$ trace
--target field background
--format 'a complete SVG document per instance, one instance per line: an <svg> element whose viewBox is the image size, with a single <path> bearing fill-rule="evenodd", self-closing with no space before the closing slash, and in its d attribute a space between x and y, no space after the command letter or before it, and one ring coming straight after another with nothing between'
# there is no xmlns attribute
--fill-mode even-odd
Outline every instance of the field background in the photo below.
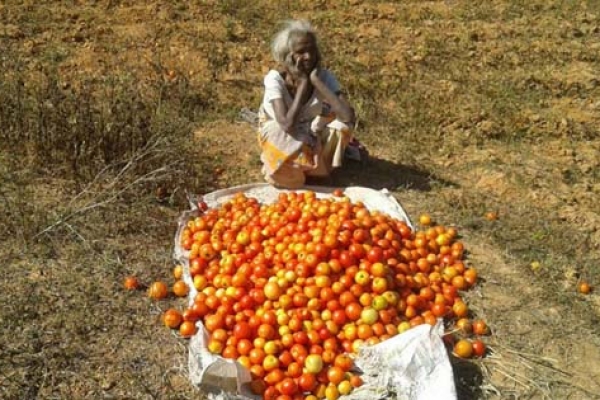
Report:
<svg viewBox="0 0 600 400"><path fill-rule="evenodd" d="M481 284L465 295L475 315L485 319L494 331L487 341L492 353L481 361L452 360L460 399L600 399L600 295L578 295L575 285L582 279L600 287L600 62L600 2L559 0L338 1L118 1L5 1L0 4L0 312L0 398L9 399L188 399L204 397L186 379L186 342L160 325L160 311L183 303L175 298L155 304L141 292L124 292L122 278L134 274L146 284L161 278L172 284L172 249L177 217L187 206L186 195L260 180L255 128L238 115L243 107L255 110L261 99L263 74L270 68L269 41L282 19L309 18L318 30L326 66L337 74L358 114L357 137L367 145L373 157L365 168L351 164L335 177L337 185L361 185L390 190L413 218L428 211L439 224L457 226L469 253L467 262L480 270ZM496 210L499 220L487 221L483 214Z"/></svg>

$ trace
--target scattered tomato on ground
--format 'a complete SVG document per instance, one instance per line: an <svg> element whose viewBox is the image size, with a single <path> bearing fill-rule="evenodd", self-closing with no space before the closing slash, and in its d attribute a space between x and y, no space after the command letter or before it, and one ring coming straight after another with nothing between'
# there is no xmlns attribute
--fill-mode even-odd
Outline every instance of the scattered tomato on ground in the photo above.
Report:
<svg viewBox="0 0 600 400"><path fill-rule="evenodd" d="M584 294L589 294L592 290L592 288L590 284L584 281L580 281L578 285L578 289L579 293Z"/></svg>
<svg viewBox="0 0 600 400"><path fill-rule="evenodd" d="M130 290L135 290L139 289L140 285L139 281L138 281L137 277L133 276L129 276L124 279L124 285L125 289Z"/></svg>
<svg viewBox="0 0 600 400"><path fill-rule="evenodd" d="M489 221L496 221L498 218L498 213L495 211L489 211L485 213L485 219Z"/></svg>

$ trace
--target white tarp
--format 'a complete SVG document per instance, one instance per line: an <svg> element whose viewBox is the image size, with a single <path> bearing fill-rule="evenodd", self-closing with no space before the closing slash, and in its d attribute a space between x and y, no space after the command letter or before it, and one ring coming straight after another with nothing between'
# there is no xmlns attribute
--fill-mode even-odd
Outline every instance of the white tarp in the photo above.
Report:
<svg viewBox="0 0 600 400"><path fill-rule="evenodd" d="M349 395L339 397L343 400L374 400L386 398L395 398L401 400L457 400L452 368L442 339L443 327L441 319L436 326L423 325L416 327L376 345L363 347L354 362L361 371L364 384ZM198 322L199 331L189 342L189 377L192 383L201 387L209 393L211 397L251 400L257 397L252 394L247 386L251 379L249 371L235 361L222 358L211 353L206 349L207 333L201 323ZM380 191L363 187L348 187L343 191L353 202L362 201L368 209L382 211L394 218L406 221L412 229L412 223L407 214L394 197L386 190ZM250 184L225 189L206 194L201 198L211 207L216 207L230 199L235 193L244 192L247 196L256 198L262 203L271 203L276 201L279 193L286 190L277 189L267 184ZM197 215L198 211L194 209L182 214L175 239L175 259L184 266L184 279L190 287L189 302L192 303L196 293L189 271L187 254L179 245L179 238L187 221ZM302 190L312 190L320 197L330 197L334 188L314 187L307 187ZM193 209L200 199L189 199Z"/></svg>

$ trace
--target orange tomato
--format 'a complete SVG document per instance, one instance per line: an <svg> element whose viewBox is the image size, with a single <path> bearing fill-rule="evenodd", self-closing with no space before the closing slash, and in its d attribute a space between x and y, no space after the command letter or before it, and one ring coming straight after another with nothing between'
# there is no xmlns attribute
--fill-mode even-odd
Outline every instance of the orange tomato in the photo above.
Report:
<svg viewBox="0 0 600 400"><path fill-rule="evenodd" d="M447 312L447 308L445 304L441 303L434 303L431 307L431 311L435 317L444 317Z"/></svg>
<svg viewBox="0 0 600 400"><path fill-rule="evenodd" d="M583 281L578 284L578 289L579 293L584 294L588 294L591 292L592 288L587 282Z"/></svg>
<svg viewBox="0 0 600 400"><path fill-rule="evenodd" d="M485 219L487 219L489 221L494 221L498 219L498 213L494 211L489 211L485 213Z"/></svg>
<svg viewBox="0 0 600 400"><path fill-rule="evenodd" d="M465 317L468 315L468 306L461 300L457 301L456 300L452 307L452 309L455 315L460 318Z"/></svg>
<svg viewBox="0 0 600 400"><path fill-rule="evenodd" d="M427 226L431 225L432 221L432 219L430 215L425 213L426 214L421 214L419 217L419 223L423 226Z"/></svg>
<svg viewBox="0 0 600 400"><path fill-rule="evenodd" d="M477 282L478 274L477 270L474 268L469 268L465 270L463 275L466 282L471 286L472 286Z"/></svg>
<svg viewBox="0 0 600 400"><path fill-rule="evenodd" d="M179 297L183 297L187 295L189 292L189 288L187 284L182 280L177 280L173 285L172 290L175 295Z"/></svg>
<svg viewBox="0 0 600 400"><path fill-rule="evenodd" d="M327 370L327 378L329 382L335 385L336 385L343 381L345 377L345 372L342 368L335 366L330 366Z"/></svg>
<svg viewBox="0 0 600 400"><path fill-rule="evenodd" d="M472 323L473 331L474 335L487 335L489 332L489 328L485 321L481 320L477 320Z"/></svg>
<svg viewBox="0 0 600 400"><path fill-rule="evenodd" d="M356 388L362 386L363 382L363 379L358 375L352 375L350 378L350 382L353 387Z"/></svg>
<svg viewBox="0 0 600 400"><path fill-rule="evenodd" d="M207 331L212 332L216 330L224 327L225 323L223 316L219 314L212 314L207 316L206 316L204 320L204 325Z"/></svg>
<svg viewBox="0 0 600 400"><path fill-rule="evenodd" d="M464 290L468 287L468 283L464 277L460 275L456 275L458 276L454 276L451 280L451 284L459 290Z"/></svg>
<svg viewBox="0 0 600 400"><path fill-rule="evenodd" d="M178 280L182 279L184 271L183 267L180 263L173 268L173 275L176 280Z"/></svg>
<svg viewBox="0 0 600 400"><path fill-rule="evenodd" d="M183 321L179 327L179 331L181 336L185 338L188 338L194 335L197 331L197 329L195 323L190 321Z"/></svg>
<svg viewBox="0 0 600 400"><path fill-rule="evenodd" d="M455 343L453 351L456 356L462 358L470 358L473 354L473 346L471 342L465 339L460 339L462 340L459 340Z"/></svg>
<svg viewBox="0 0 600 400"><path fill-rule="evenodd" d="M354 364L352 358L351 358L346 354L343 353L336 356L334 362L335 366L340 368L344 371L348 371L352 368Z"/></svg>
<svg viewBox="0 0 600 400"><path fill-rule="evenodd" d="M222 357L229 359L236 359L240 356L235 346L226 346L221 353Z"/></svg>
<svg viewBox="0 0 600 400"><path fill-rule="evenodd" d="M166 298L168 294L168 290L167 286L164 282L160 281L156 281L151 284L148 290L148 296L153 299L157 300Z"/></svg>
<svg viewBox="0 0 600 400"><path fill-rule="evenodd" d="M473 331L473 326L471 322L468 318L461 318L456 321L455 325L456 329L457 329L464 334L471 334Z"/></svg>
<svg viewBox="0 0 600 400"><path fill-rule="evenodd" d="M173 309L169 309L163 313L163 321L165 325L166 326L172 329L176 329L180 326L183 321L183 317L181 313L177 310Z"/></svg>
<svg viewBox="0 0 600 400"><path fill-rule="evenodd" d="M134 276L129 276L124 279L124 285L125 289L130 290L135 290L139 288L139 283L138 279Z"/></svg>

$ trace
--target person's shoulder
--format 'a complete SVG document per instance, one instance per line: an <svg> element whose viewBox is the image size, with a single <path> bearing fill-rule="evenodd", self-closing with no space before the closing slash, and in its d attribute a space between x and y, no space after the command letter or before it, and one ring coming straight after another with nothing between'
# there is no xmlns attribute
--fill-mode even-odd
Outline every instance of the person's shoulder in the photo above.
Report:
<svg viewBox="0 0 600 400"><path fill-rule="evenodd" d="M264 80L266 82L284 82L284 79L279 71L275 69L272 69L268 71L269 72L265 75Z"/></svg>

